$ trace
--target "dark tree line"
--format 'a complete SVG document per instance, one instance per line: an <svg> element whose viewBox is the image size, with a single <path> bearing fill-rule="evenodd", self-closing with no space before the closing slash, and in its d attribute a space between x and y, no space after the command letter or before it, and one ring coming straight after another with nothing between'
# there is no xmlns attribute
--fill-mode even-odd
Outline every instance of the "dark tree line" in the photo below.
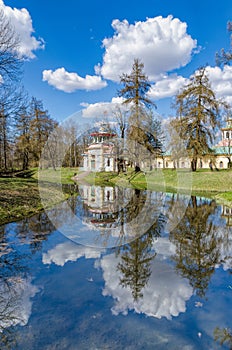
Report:
<svg viewBox="0 0 232 350"><path fill-rule="evenodd" d="M34 97L28 102L23 91L21 90L14 90L13 86L6 86L2 85L0 89L0 172L10 172L16 170L26 170L30 167L38 166L41 153L44 145L51 131L57 126L57 122L50 117L47 110L44 109L42 101L39 100Z"/></svg>

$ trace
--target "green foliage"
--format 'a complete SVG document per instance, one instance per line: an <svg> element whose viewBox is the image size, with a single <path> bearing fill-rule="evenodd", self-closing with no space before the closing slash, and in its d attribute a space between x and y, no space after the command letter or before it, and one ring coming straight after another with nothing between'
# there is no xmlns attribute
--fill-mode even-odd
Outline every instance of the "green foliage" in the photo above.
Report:
<svg viewBox="0 0 232 350"><path fill-rule="evenodd" d="M125 97L125 104L132 103L136 109L138 106L145 105L147 108L154 104L146 95L149 90L151 86L146 75L143 73L144 64L135 59L133 64L131 74L124 74L120 77L120 81L124 86L119 92L119 96Z"/></svg>
<svg viewBox="0 0 232 350"><path fill-rule="evenodd" d="M215 267L219 262L220 253L219 248L220 239L216 237L216 227L210 218L211 215L215 212L216 206L215 202L208 203L206 199L201 199L199 203L196 198L193 195L183 218L174 230L170 234L170 238L176 247L176 253L173 259L176 263L176 267L183 277L188 278L190 284L198 296L202 297L205 295L208 285L213 274Z"/></svg>
<svg viewBox="0 0 232 350"><path fill-rule="evenodd" d="M127 245L123 246L123 251L121 255L121 260L117 267L117 269L123 274L120 280L120 284L124 287L129 287L131 291L133 297L136 302L138 299L143 297L142 291L148 281L151 274L151 270L150 266L152 261L155 257L157 255L151 252L152 242L152 237L150 234L146 234Z"/></svg>
<svg viewBox="0 0 232 350"><path fill-rule="evenodd" d="M122 117L120 114L120 124L123 128L120 133L125 137L125 130L127 130L126 141L127 157L133 165L136 171L140 171L140 165L141 161L148 157L149 152L157 155L162 153L162 133L159 133L160 129L160 124L153 114L151 107L156 107L152 100L148 98L147 93L151 86L148 78L143 71L145 65L137 59L135 59L133 64L131 74L123 74L120 81L123 87L119 92L119 95L125 99L123 104L127 104L130 109L128 119L129 128L125 129L125 123L122 123Z"/></svg>
<svg viewBox="0 0 232 350"><path fill-rule="evenodd" d="M214 140L215 132L216 128L220 126L220 121L219 121L221 101L217 100L213 91L210 85L209 80L206 74L205 68L200 68L191 79L189 84L177 95L175 104L178 117L170 123L175 129L181 140L184 140L188 154L192 158L191 165L193 171L196 171L197 161L198 157L209 154L213 154L211 147Z"/></svg>

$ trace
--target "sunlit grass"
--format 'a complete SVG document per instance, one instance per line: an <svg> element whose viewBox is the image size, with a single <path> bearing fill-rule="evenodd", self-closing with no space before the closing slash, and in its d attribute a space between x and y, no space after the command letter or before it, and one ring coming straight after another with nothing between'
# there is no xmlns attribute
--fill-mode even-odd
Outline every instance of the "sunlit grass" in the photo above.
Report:
<svg viewBox="0 0 232 350"><path fill-rule="evenodd" d="M68 168L58 168L55 170L51 168L47 169L39 169L36 173L34 177L37 179L39 179L41 181L47 181L52 183L56 183L69 184L73 183L72 177L74 177L79 172L78 168L70 168L66 167Z"/></svg>
<svg viewBox="0 0 232 350"><path fill-rule="evenodd" d="M24 217L30 216L37 213L42 210L53 206L63 200L68 198L73 193L68 193L66 190L61 192L57 185L59 183L63 185L73 184L72 177L78 172L78 168L63 168L60 170L55 171L51 169L47 169L39 173L41 182L40 185L40 189L42 193L46 193L46 197L47 201L41 202L41 194L39 193L38 182L38 174L37 169L33 169L35 173L31 178L20 178L18 177L0 178L0 225L9 222L21 219Z"/></svg>
<svg viewBox="0 0 232 350"><path fill-rule="evenodd" d="M176 171L169 169L164 169L159 171L155 171L146 174L140 173L135 177L133 178L132 182L133 184L140 183L144 183L144 186L147 182L151 185L160 185L164 181L167 187L187 189L186 185L189 186L190 181L181 181L191 176L191 185L193 191L214 192L225 192L232 191L232 170L216 171L202 171L192 172L188 170L180 170Z"/></svg>

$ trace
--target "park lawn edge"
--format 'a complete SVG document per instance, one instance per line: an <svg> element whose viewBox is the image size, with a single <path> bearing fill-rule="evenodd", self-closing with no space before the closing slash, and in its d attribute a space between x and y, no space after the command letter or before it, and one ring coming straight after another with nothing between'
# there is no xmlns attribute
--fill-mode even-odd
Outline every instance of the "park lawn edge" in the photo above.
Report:
<svg viewBox="0 0 232 350"><path fill-rule="evenodd" d="M38 187L38 172L36 168L35 175L31 179L13 178L0 178L0 194L1 200L5 198L11 203L3 209L1 204L0 213L0 225L19 220L32 216L59 203L58 199L51 203L50 207L44 208L40 199ZM132 171L122 174L103 172L95 173L91 172L87 174L84 179L85 183L93 184L103 186L107 185L112 186L117 185L123 187L132 187L140 189L149 189L163 192L180 193L184 194L190 190L177 185L175 173L171 170L163 170L164 177L167 181L164 188L158 176L155 181L154 173L149 173L145 174L141 172L136 174ZM232 171L230 170L215 172L214 179L224 173L223 189L219 185L210 190L206 188L204 181L200 184L195 184L193 178L193 186L191 190L191 195L201 196L214 199L219 203L232 207ZM62 185L75 184L74 177L78 174L83 173L76 168L61 168L61 179ZM201 179L206 174L213 174L210 172L198 171L196 174L190 173L193 177ZM56 184L56 179L51 176L48 182L51 186ZM75 193L65 193L65 201ZM148 187L146 178L151 179ZM4 189L4 185L8 182L8 186ZM225 187L229 188L226 192ZM50 170L47 171L49 175ZM209 186L209 181L207 185Z"/></svg>
<svg viewBox="0 0 232 350"><path fill-rule="evenodd" d="M38 182L38 169L34 169L35 173L32 178L6 177L0 177L0 226L12 222L18 221L28 217L30 217L43 211L46 209L50 209L61 201L59 196L52 198L52 200L46 207L42 204L39 191ZM78 168L64 168L61 172L61 183L65 186L74 183L72 177L78 172ZM49 189L49 187L55 189L56 183L53 178L43 184ZM67 190L63 192L62 201L67 199L76 193L74 193ZM54 189L51 194L54 194Z"/></svg>
<svg viewBox="0 0 232 350"><path fill-rule="evenodd" d="M193 176L192 187L185 187L178 183L177 186L177 179L173 170L169 169L164 169L164 177L167 181L164 186L160 181L159 177L156 181L153 177L149 178L153 173L145 173L141 172L137 174L131 171L127 173L117 174L118 173L97 172L89 172L85 178L85 183L87 183L102 186L107 185L117 185L123 187L134 187L142 190L147 189L164 192L188 194L210 198L216 200L219 204L223 204L232 207L232 170L222 170L218 172L205 171L200 170L195 173L185 170L185 175L187 172L191 176ZM203 177L213 176L214 183L212 182L213 186L212 187L209 180ZM215 180L219 179L222 174L224 175L223 180L215 182ZM179 171L179 178L184 172L184 171ZM149 186L148 187L146 177L148 177Z"/></svg>

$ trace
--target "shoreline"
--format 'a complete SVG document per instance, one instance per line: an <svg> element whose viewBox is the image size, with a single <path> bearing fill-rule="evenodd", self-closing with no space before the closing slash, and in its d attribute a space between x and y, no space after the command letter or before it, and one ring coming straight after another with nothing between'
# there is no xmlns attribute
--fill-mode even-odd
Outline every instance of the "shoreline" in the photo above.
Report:
<svg viewBox="0 0 232 350"><path fill-rule="evenodd" d="M102 172L103 173L84 172L80 172L76 169L71 168L67 169L61 169L63 190L66 200L75 194L68 189L68 185L74 185L82 182L102 186L107 185L113 186L134 187L142 190L147 189L157 191L187 194L205 197L215 200L220 205L224 205L232 207L232 170L227 170L216 172L199 171L195 173L184 171L177 174L171 170L155 172L145 174L141 172L136 175L132 170L122 174ZM59 196L53 196L51 201L46 208L41 203L38 185L38 173L35 177L29 178L0 178L0 226L32 216L44 210L52 207L60 201ZM57 184L51 176L51 181L46 183L46 191L50 191L54 195L54 189ZM184 179L191 175L192 179L191 187L185 188L186 183Z"/></svg>

